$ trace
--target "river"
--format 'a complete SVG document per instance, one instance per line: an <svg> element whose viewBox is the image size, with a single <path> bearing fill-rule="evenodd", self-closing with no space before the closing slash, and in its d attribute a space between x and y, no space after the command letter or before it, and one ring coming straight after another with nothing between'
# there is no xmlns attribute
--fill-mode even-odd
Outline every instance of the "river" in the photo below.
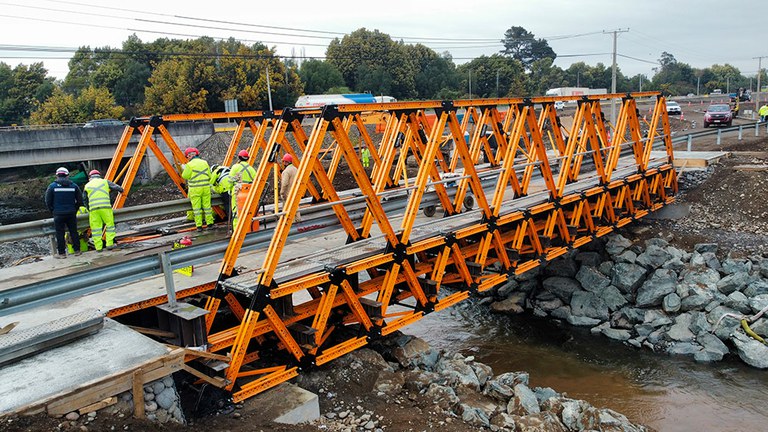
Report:
<svg viewBox="0 0 768 432"><path fill-rule="evenodd" d="M511 317L491 314L486 307L465 302L448 310L432 314L406 328L404 332L421 337L436 348L462 352L492 367L495 374L511 371L529 371L531 387L550 387L575 399L583 399L597 407L606 407L625 414L630 420L649 426L661 432L718 431L768 431L768 413L765 403L768 398L768 373L745 365L737 358L714 364L700 364L683 357L676 357L639 350L601 336L592 336L588 330L560 327L550 321L537 319L526 315Z"/></svg>

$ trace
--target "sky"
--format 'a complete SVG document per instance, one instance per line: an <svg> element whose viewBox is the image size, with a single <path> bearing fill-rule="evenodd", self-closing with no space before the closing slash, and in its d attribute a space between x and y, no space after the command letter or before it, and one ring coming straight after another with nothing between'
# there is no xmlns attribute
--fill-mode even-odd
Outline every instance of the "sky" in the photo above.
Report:
<svg viewBox="0 0 768 432"><path fill-rule="evenodd" d="M754 76L758 68L757 57L768 55L768 0L731 0L723 3L710 0L451 0L433 1L391 0L384 2L366 2L295 0L286 3L231 0L222 3L183 0L144 1L86 0L0 0L0 61L13 66L42 61L52 76L63 80L68 71L67 62L75 48L83 46L119 48L128 36L135 33L142 41L149 42L159 38L192 39L202 36L239 39L248 44L260 42L276 49L278 55L304 54L309 57L323 57L329 41L360 28L376 29L406 43L421 43L439 52L449 51L458 65L481 55L492 55L504 48L500 41L511 26L522 26L539 38L545 38L558 55L555 65L565 68L576 62L612 64L613 36L604 32L624 30L617 38L617 65L626 77L641 74L652 77L662 51L670 52L679 61L698 67L729 63L736 67L746 76ZM768 56L761 66L768 67Z"/></svg>

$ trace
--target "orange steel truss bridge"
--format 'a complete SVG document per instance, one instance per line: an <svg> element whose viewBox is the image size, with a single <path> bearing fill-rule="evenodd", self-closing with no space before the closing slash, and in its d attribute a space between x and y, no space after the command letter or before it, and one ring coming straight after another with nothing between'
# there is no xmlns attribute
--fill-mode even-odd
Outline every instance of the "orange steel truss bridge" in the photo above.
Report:
<svg viewBox="0 0 768 432"><path fill-rule="evenodd" d="M237 260L250 224L239 224L232 235L217 278L188 292L203 295L209 356L229 363L221 375L208 380L232 392L238 402L296 376L304 368L321 365L418 320L507 281L511 277L537 267L672 202L678 187L664 97L653 92L575 97L549 97L391 103L328 106L312 110L164 116L135 120L127 129L106 177L115 180L127 141L136 130L142 134L137 151L123 170L126 194L145 149L153 150L181 190L185 190L176 166L164 157L151 136L158 131L171 148L176 164L185 158L162 123L173 121L240 117L225 163L231 162L245 126L255 135L249 149L257 174L241 214L246 221L255 217L267 184L285 153L293 155L298 176L281 208L263 263L248 263L253 270L238 274ZM306 254L299 261L282 258L296 214L319 202L331 208L346 238L334 245L317 239L319 252ZM340 168L347 169L359 189L356 197L340 193L332 186ZM555 99L576 103L572 125L564 126L554 106ZM419 213L427 196L443 209L443 217L424 218ZM621 104L615 125L607 124L601 105L614 99ZM383 134L371 134L365 125L371 114L384 120ZM636 100L641 98L654 104L649 118L640 118ZM362 218L350 216L349 203L365 201ZM370 149L371 168L365 170L359 156L362 145ZM396 194L407 197L401 207L386 206L387 197ZM419 166L407 176L408 157ZM313 205L301 199L309 192ZM330 164L321 160L330 155Z"/></svg>

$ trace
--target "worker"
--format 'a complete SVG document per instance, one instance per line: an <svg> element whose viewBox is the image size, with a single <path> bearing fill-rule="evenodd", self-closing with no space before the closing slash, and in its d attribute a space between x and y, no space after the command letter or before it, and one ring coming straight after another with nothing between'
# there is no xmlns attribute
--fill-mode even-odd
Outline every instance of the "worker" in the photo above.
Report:
<svg viewBox="0 0 768 432"><path fill-rule="evenodd" d="M79 250L82 252L88 251L88 240L90 236L90 227L86 227L78 231L79 242L80 246ZM65 240L67 244L67 249L68 253L73 254L75 253L74 248L74 242L69 233L65 231ZM84 215L88 214L87 208L84 206L80 206L76 214L76 216Z"/></svg>
<svg viewBox="0 0 768 432"><path fill-rule="evenodd" d="M370 164L370 152L367 146L363 146L362 150L361 151L361 155L362 163L364 168L369 168Z"/></svg>
<svg viewBox="0 0 768 432"><path fill-rule="evenodd" d="M218 194L222 197L223 208L228 212L228 220L232 220L234 216L232 209L233 209L234 205L231 194L234 183L230 176L230 168L225 166L213 165L211 168L211 185L213 192Z"/></svg>
<svg viewBox="0 0 768 432"><path fill-rule="evenodd" d="M281 174L280 183L280 199L285 203L292 186L296 179L297 175L297 169L293 164L293 157L289 154L285 154L282 159L284 168ZM294 221L299 222L301 221L301 217L298 211L297 212Z"/></svg>
<svg viewBox="0 0 768 432"><path fill-rule="evenodd" d="M230 167L230 176L236 181L247 184L251 184L254 180L256 176L256 170L249 164L249 154L247 150L241 150L238 154L239 161Z"/></svg>
<svg viewBox="0 0 768 432"><path fill-rule="evenodd" d="M765 122L768 117L768 103L764 103L760 108L759 110L759 114L761 118L760 120L761 122Z"/></svg>
<svg viewBox="0 0 768 432"><path fill-rule="evenodd" d="M256 176L256 171L249 163L249 154L247 150L241 150L238 154L239 161L232 166L230 170L230 177L232 181L232 189L231 193L233 201L231 208L232 216L232 228L236 228L238 221L238 215L242 213L250 188Z"/></svg>
<svg viewBox="0 0 768 432"><path fill-rule="evenodd" d="M211 205L211 171L209 165L205 160L201 158L198 149L191 147L185 149L184 154L188 159L188 163L182 165L182 178L187 180L188 192L188 196L190 200L196 226L198 231L203 231L203 220L206 228L212 227L214 220Z"/></svg>
<svg viewBox="0 0 768 432"><path fill-rule="evenodd" d="M57 253L54 257L60 259L66 258L65 228L73 239L78 237L77 224L77 220L76 215L79 207L83 205L82 194L80 188L73 182L69 178L69 171L64 167L59 167L56 172L56 178L48 187L46 191L45 200L46 205L53 215L57 248ZM80 244L73 245L74 255L80 255Z"/></svg>
<svg viewBox="0 0 768 432"><path fill-rule="evenodd" d="M91 170L89 173L89 181L84 188L84 201L89 213L89 220L94 246L97 252L101 252L103 248L102 232L105 231L106 247L107 251L113 249L116 232L114 222L114 217L110 195L110 191L124 192L122 187L108 180L101 177L101 173L97 170Z"/></svg>

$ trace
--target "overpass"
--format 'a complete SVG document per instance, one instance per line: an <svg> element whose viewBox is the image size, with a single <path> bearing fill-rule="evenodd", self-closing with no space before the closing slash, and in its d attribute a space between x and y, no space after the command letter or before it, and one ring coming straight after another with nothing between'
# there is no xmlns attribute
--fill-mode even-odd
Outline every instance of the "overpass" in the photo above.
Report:
<svg viewBox="0 0 768 432"><path fill-rule="evenodd" d="M186 353L184 369L204 381L231 393L234 401L241 401L298 375L302 369L322 365L419 320L525 273L672 203L678 187L664 97L654 92L580 97L572 125L563 128L554 107L555 98L436 101L330 106L314 110L288 110L259 118L250 152L258 172L239 214L242 221L258 218L268 182L275 177L282 154L291 154L298 163L297 178L280 210L265 208L277 221L267 229L254 230L252 224L239 224L232 235L213 246L195 246L141 262L133 255L82 270L77 259L68 279L44 269L37 276L19 269L18 278L31 283L0 290L24 298L60 281L93 292L65 299L61 308L48 305L8 315L23 324L95 306L118 322L122 320L175 339L174 345L204 347L201 351ZM372 137L362 118L372 112L384 113L386 121L383 133ZM621 108L611 135L602 110L604 100L618 100ZM649 123L639 119L636 98L656 97ZM159 313L174 315L184 326L152 330ZM79 388L77 403L96 403L105 396L91 388ZM324 223L306 227L295 216L315 213L322 207ZM358 153L358 139L371 150L372 169L363 168ZM192 261L196 267L190 278L174 279L171 271ZM358 186L347 192L336 190L333 179L344 174ZM111 274L121 277L109 290L96 289L92 284ZM442 217L421 216L424 206L441 206ZM15 296L5 295L0 311L13 309ZM418 163L416 176L406 174L409 157ZM150 120L142 126L145 135L161 125ZM319 161L323 154L331 154L330 167ZM188 300L182 311L176 307L176 298ZM455 148L450 152L440 151L451 139ZM313 124L308 132L301 124L309 119ZM470 208L466 199L471 194L476 207ZM215 369L207 360L217 360Z"/></svg>
<svg viewBox="0 0 768 432"><path fill-rule="evenodd" d="M120 126L107 126L91 128L74 127L43 129L24 129L5 130L0 132L0 169L71 162L111 160L120 141L125 128ZM194 122L177 122L167 126L181 148L200 144L214 133L214 124L210 121L196 121ZM146 166L149 178L164 170L151 153ZM130 138L127 156L132 155L141 136L137 134ZM157 141L164 154L170 157L170 151L162 136L158 135Z"/></svg>

